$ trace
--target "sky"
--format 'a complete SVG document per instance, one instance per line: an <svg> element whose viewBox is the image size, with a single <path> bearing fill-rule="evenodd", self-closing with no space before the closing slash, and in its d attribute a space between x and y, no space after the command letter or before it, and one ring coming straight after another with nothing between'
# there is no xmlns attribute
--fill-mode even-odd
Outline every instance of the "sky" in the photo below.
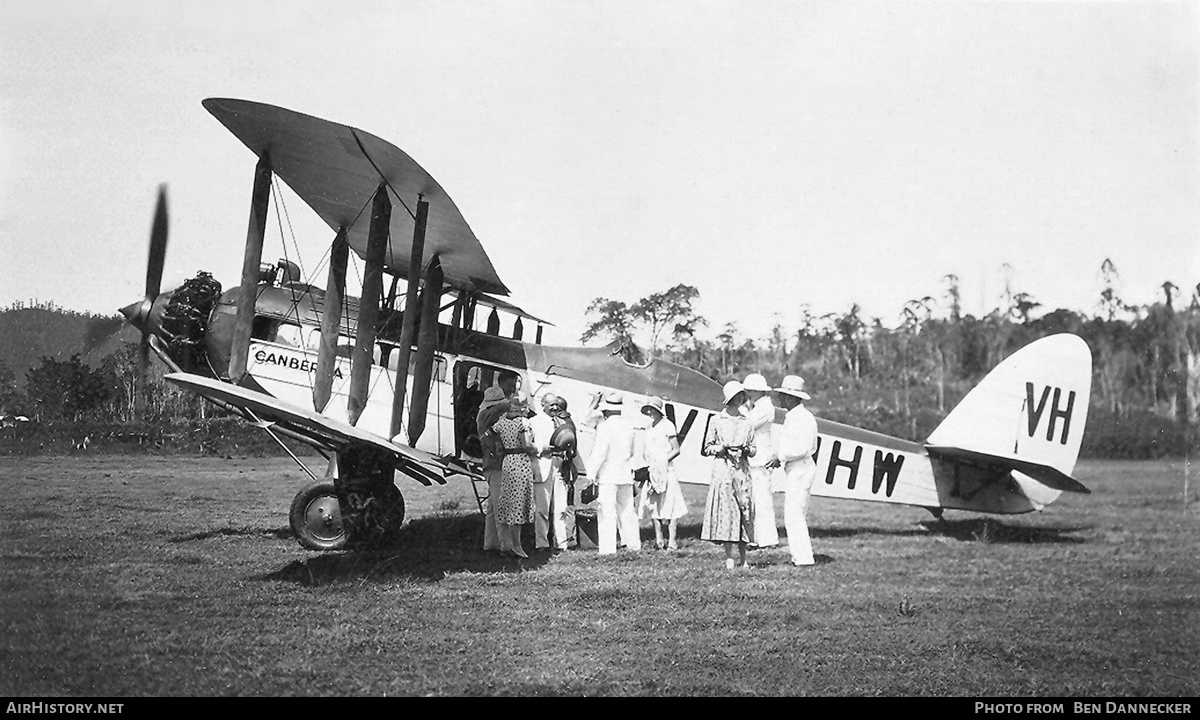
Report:
<svg viewBox="0 0 1200 720"><path fill-rule="evenodd" d="M681 283L696 286L710 337L734 322L741 337L764 338L778 322L789 332L804 314L845 313L852 305L892 326L909 300L944 297L947 274L958 276L965 311L982 315L1000 304L1006 286L1052 308L1095 312L1106 257L1118 268L1120 292L1128 302L1152 303L1166 280L1189 292L1200 280L1200 103L1198 97L1200 26L1196 2L862 2L594 0L227 2L8 0L0 30L0 307L36 299L73 310L107 314L142 297L153 201L160 183L168 183L171 221L165 288L207 269L227 287L238 284L255 157L200 106L207 96L266 102L367 130L406 151L450 193L520 306L555 323L545 336L550 344L577 345L591 300L601 297L630 302ZM302 202L284 192L285 220L273 213L264 260L298 256L315 285L325 286L322 258L333 234Z"/></svg>

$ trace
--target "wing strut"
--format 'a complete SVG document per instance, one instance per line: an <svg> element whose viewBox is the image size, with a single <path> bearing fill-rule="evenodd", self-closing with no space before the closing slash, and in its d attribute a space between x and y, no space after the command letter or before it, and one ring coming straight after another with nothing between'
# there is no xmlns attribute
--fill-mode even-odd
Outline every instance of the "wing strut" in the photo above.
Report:
<svg viewBox="0 0 1200 720"><path fill-rule="evenodd" d="M380 183L374 197L367 251L364 261L363 283L356 334L356 343L353 351L351 367L351 383L348 404L348 418L351 425L355 426L366 406L370 382L370 372L375 346L377 321L380 314L384 257L387 248L391 209L391 203L388 197L386 184Z"/></svg>
<svg viewBox="0 0 1200 720"><path fill-rule="evenodd" d="M249 345L252 333L263 244L264 239L272 171L268 155L264 150L255 168L251 208L242 268L241 282L228 371L230 380L237 384L246 373Z"/></svg>
<svg viewBox="0 0 1200 720"><path fill-rule="evenodd" d="M331 396L333 379L336 368L337 352L343 305L345 300L345 287L349 248L346 231L343 227L337 233L332 244L324 308L321 319L320 344L318 351L318 359L314 389L314 408L318 413L324 410Z"/></svg>
<svg viewBox="0 0 1200 720"><path fill-rule="evenodd" d="M410 403L408 436L410 446L415 446L425 427L437 342L438 320L444 277L439 257L434 254L428 269L420 301L420 314L416 353L414 357L413 392Z"/></svg>
<svg viewBox="0 0 1200 720"><path fill-rule="evenodd" d="M389 438L400 434L406 392L409 360L417 316L417 296L424 248L429 204L419 196L411 251L405 305L402 320L402 326L398 352L397 371L390 425Z"/></svg>

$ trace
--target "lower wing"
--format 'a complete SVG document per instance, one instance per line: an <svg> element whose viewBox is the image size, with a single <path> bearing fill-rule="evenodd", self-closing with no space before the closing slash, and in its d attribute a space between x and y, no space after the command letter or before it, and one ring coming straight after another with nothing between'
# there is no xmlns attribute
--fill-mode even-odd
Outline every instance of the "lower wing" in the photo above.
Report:
<svg viewBox="0 0 1200 720"><path fill-rule="evenodd" d="M426 485L434 483L444 484L449 475L473 475L469 469L451 459L440 458L420 450L391 442L374 434L317 413L282 402L267 394L224 382L188 373L172 373L164 376L165 380L192 391L217 403L233 407L249 420L265 426L278 426L316 447L337 452L354 445L365 446L389 454L397 470Z"/></svg>

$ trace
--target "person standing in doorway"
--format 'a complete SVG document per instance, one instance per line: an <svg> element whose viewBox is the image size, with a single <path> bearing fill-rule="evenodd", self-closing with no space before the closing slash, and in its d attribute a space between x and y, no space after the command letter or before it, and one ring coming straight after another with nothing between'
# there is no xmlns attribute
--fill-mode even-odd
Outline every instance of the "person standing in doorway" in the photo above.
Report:
<svg viewBox="0 0 1200 720"><path fill-rule="evenodd" d="M521 545L521 526L534 521L534 496L533 487L537 470L533 459L538 454L526 416L527 404L518 397L509 401L508 411L492 427L499 437L503 448L502 473L499 498L496 508L496 527L498 536L503 539L507 532L510 539L505 550L520 558L528 557Z"/></svg>
<svg viewBox="0 0 1200 720"><path fill-rule="evenodd" d="M510 536L500 537L497 531L496 518L496 509L499 501L502 476L503 446L498 435L492 427L508 411L509 401L500 387L490 387L485 391L476 419L477 433L479 437L483 471L488 487L483 546L483 550L506 552L511 549Z"/></svg>

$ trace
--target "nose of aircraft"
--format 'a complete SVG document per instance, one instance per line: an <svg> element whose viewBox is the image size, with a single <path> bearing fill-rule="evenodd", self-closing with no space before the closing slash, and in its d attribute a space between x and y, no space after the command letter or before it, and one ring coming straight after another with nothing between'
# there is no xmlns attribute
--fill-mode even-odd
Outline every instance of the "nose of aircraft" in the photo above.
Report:
<svg viewBox="0 0 1200 720"><path fill-rule="evenodd" d="M156 335L161 333L163 312L172 293L168 292L159 295L152 300L148 298L130 304L120 309L120 313L124 316L129 323L141 330L143 334Z"/></svg>
<svg viewBox="0 0 1200 720"><path fill-rule="evenodd" d="M124 316L129 323L142 329L144 325L144 317L148 312L148 308L143 307L148 304L148 300L144 300L135 302L120 309L120 313Z"/></svg>

